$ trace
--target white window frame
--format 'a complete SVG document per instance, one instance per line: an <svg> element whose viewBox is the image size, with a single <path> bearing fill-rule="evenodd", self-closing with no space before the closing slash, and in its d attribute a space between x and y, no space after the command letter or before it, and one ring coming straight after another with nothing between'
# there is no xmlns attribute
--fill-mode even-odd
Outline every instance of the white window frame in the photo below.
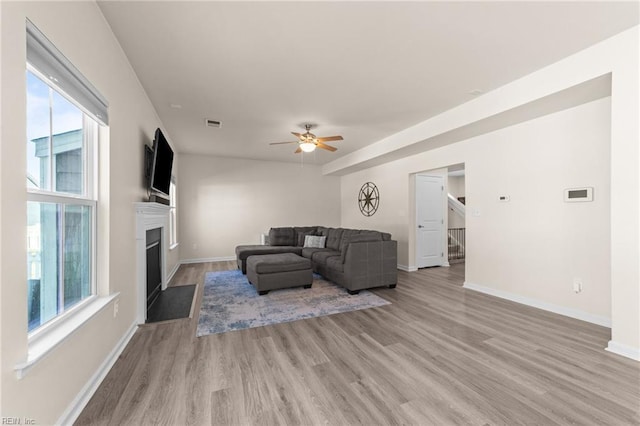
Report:
<svg viewBox="0 0 640 426"><path fill-rule="evenodd" d="M85 205L91 207L90 254L90 295L30 332L26 330L28 345L28 351L25 359L17 364L14 368L19 379L25 376L30 369L51 351L68 338L71 334L118 297L119 293L103 296L98 295L97 275L98 183L98 146L100 135L105 133L99 131L99 125L108 126L108 103L95 88L73 65L28 19L26 23L27 43L27 62L25 71L29 71L83 112L83 165L84 191L81 195L54 191L53 167L49 167L49 189L31 188L26 185L27 201L59 204L63 205ZM54 162L53 150L50 149L50 162ZM50 137L53 132L50 126Z"/></svg>
<svg viewBox="0 0 640 426"><path fill-rule="evenodd" d="M50 119L49 140L49 159L50 163L48 181L51 189L27 188L27 201L43 203L49 203L63 205L82 205L91 207L90 248L90 295L67 310L63 308L61 312L51 319L47 321L28 333L29 343L36 341L69 316L81 309L95 299L97 294L96 249L97 221L97 163L98 123L83 112L83 139L82 144L83 166L83 180L84 194L75 194L55 191L54 167L55 158L52 147L53 143L53 124ZM67 95L60 89L49 83L45 77L35 68L27 63L27 70L39 78L52 89L76 106L76 102Z"/></svg>

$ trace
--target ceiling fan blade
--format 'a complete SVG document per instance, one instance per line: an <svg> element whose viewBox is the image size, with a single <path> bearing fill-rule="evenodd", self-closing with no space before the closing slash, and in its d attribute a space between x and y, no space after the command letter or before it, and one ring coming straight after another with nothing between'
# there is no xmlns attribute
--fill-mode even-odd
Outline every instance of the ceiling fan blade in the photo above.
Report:
<svg viewBox="0 0 640 426"><path fill-rule="evenodd" d="M343 140L343 137L341 136L331 136L329 137L323 137L317 138L317 141L320 142L336 141Z"/></svg>
<svg viewBox="0 0 640 426"><path fill-rule="evenodd" d="M327 145L324 144L320 142L318 142L316 146L319 148L327 150L333 152L337 150L337 148Z"/></svg>
<svg viewBox="0 0 640 426"><path fill-rule="evenodd" d="M292 132L290 132L298 138L301 139L303 139L301 134L300 133Z"/></svg>
<svg viewBox="0 0 640 426"><path fill-rule="evenodd" d="M284 142L270 143L269 145L287 144L296 143L298 143L298 141L287 141L289 142Z"/></svg>
<svg viewBox="0 0 640 426"><path fill-rule="evenodd" d="M296 151L294 151L295 154L303 152L302 151L302 150L299 146Z"/></svg>

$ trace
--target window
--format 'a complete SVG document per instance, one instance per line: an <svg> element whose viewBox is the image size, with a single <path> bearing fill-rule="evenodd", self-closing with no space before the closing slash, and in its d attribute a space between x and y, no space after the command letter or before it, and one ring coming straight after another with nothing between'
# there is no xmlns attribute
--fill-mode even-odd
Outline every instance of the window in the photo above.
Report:
<svg viewBox="0 0 640 426"><path fill-rule="evenodd" d="M26 72L27 94L27 225L28 331L33 332L52 320L61 316L96 293L95 268L97 188L96 184L98 125L107 123L106 103L93 87L32 23L27 22L27 67Z"/></svg>
<svg viewBox="0 0 640 426"><path fill-rule="evenodd" d="M172 175L170 183L170 208L169 225L170 237L169 235L171 249L178 245L177 232L177 197L176 188L177 190L176 179Z"/></svg>

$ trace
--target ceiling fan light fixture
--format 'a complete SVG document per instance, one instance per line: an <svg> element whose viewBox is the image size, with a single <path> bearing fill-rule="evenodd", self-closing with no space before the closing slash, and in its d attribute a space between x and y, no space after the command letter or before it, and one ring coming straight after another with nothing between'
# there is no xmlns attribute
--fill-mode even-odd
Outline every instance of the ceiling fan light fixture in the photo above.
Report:
<svg viewBox="0 0 640 426"><path fill-rule="evenodd" d="M308 141L300 144L299 146L302 151L305 152L309 153L314 151L316 147L317 146L313 143Z"/></svg>
<svg viewBox="0 0 640 426"><path fill-rule="evenodd" d="M336 141L343 140L343 137L338 135L334 136L318 137L309 131L312 126L307 124L305 127L307 131L305 133L291 132L297 139L296 141L276 142L269 143L270 145L293 144L297 144L297 148L294 152L295 154L304 153L309 153L314 152L317 148L332 152L334 152L338 149L324 143L328 141Z"/></svg>

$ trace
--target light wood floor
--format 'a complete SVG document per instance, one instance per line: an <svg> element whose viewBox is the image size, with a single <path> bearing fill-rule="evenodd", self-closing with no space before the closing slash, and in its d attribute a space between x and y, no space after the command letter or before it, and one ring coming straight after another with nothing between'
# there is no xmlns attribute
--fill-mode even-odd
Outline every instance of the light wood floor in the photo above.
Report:
<svg viewBox="0 0 640 426"><path fill-rule="evenodd" d="M412 273L399 272L398 288L374 291L393 303L383 307L198 338L194 337L202 289L199 285L195 318L141 326L78 420L76 424L133 425L150 424L173 425L275 424L308 425L322 424L527 425L623 425L640 424L640 364L603 350L611 336L608 329L462 289L464 263L448 268L434 268ZM203 283L205 272L236 268L232 262L182 265L174 280L175 285Z"/></svg>

